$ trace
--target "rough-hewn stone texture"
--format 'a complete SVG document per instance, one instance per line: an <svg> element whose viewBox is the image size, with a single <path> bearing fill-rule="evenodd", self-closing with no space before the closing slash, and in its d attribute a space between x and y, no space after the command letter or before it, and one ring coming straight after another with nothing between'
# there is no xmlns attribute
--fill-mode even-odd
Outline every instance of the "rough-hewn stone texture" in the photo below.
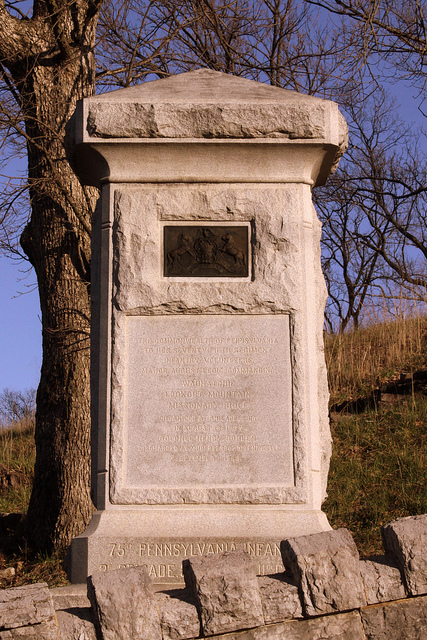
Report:
<svg viewBox="0 0 427 640"><path fill-rule="evenodd" d="M87 585L69 585L64 587L58 587L50 590L56 614L57 623L61 640L97 640L96 635L93 612L87 594Z"/></svg>
<svg viewBox="0 0 427 640"><path fill-rule="evenodd" d="M360 567L362 579L364 585L367 604L375 604L405 598L406 594L400 570L393 556L377 556L360 561Z"/></svg>
<svg viewBox="0 0 427 640"><path fill-rule="evenodd" d="M200 633L200 623L195 600L186 590L182 589L168 592L169 593L156 593L156 599L160 618L160 622L163 636L163 640L186 640L192 638L198 637Z"/></svg>
<svg viewBox="0 0 427 640"><path fill-rule="evenodd" d="M78 585L69 585L62 587L58 587L50 589L51 594L55 611L79 608L90 608L91 604L87 594L87 585L86 583Z"/></svg>
<svg viewBox="0 0 427 640"><path fill-rule="evenodd" d="M252 558L245 553L225 553L215 557L192 558L183 562L183 571L186 584L190 588L196 599L204 635L210 635L264 625L264 620L261 599L255 569Z"/></svg>
<svg viewBox="0 0 427 640"><path fill-rule="evenodd" d="M311 616L358 608L366 603L359 565L359 555L353 539L349 531L344 528L333 531L287 539L281 543L282 558L286 569L289 569L300 590L305 614Z"/></svg>
<svg viewBox="0 0 427 640"><path fill-rule="evenodd" d="M302 617L302 609L297 586L293 583L291 579L284 574L278 574L274 576L262 576L258 577L258 583L260 591L265 623L270 624L284 621L288 619Z"/></svg>
<svg viewBox="0 0 427 640"><path fill-rule="evenodd" d="M30 585L3 590L0 590L0 630L17 628L48 622L54 619L55 613L51 596L47 584L43 583L39 583Z"/></svg>
<svg viewBox="0 0 427 640"><path fill-rule="evenodd" d="M285 108L275 105L225 105L192 103L180 105L126 103L122 104L98 103L91 106L88 118L88 131L92 137L141 138L245 138L276 137L296 139L321 138L325 136L325 127L322 122L325 118L323 104L319 101L317 108L308 107L304 104L296 104Z"/></svg>
<svg viewBox="0 0 427 640"><path fill-rule="evenodd" d="M346 613L306 620L291 621L278 624L265 626L238 633L229 634L225 636L217 636L214 640L365 640L359 612L349 612Z"/></svg>
<svg viewBox="0 0 427 640"><path fill-rule="evenodd" d="M87 132L93 138L224 138L259 138L320 139L328 136L330 103L324 100L250 81L206 69L202 69L188 74L184 74L155 83L148 83L112 94L95 96L88 101ZM347 126L341 115L341 156L347 145ZM192 90L193 79L197 79L197 91ZM286 107L276 103L287 99ZM241 97L246 93L246 101Z"/></svg>
<svg viewBox="0 0 427 640"><path fill-rule="evenodd" d="M58 627L61 640L97 640L92 611L90 608L69 608L71 609L60 610L56 612L57 622Z"/></svg>
<svg viewBox="0 0 427 640"><path fill-rule="evenodd" d="M88 578L88 594L95 613L96 622L102 634L103 640L162 640L159 618L151 583L146 568L143 566L124 569L120 569L107 573L94 574Z"/></svg>
<svg viewBox="0 0 427 640"><path fill-rule="evenodd" d="M427 515L420 515L418 516L406 517L393 521L382 527L382 532L385 551L394 555L402 571L408 590L411 595L421 595L427 593Z"/></svg>
<svg viewBox="0 0 427 640"><path fill-rule="evenodd" d="M0 632L0 640L70 640L67 636L60 637L58 634L58 629L55 621L53 618L52 620L35 625L9 629ZM81 638L78 640L86 640L85 638Z"/></svg>
<svg viewBox="0 0 427 640"><path fill-rule="evenodd" d="M427 597L418 597L401 601L364 608L361 613L366 640L427 640Z"/></svg>

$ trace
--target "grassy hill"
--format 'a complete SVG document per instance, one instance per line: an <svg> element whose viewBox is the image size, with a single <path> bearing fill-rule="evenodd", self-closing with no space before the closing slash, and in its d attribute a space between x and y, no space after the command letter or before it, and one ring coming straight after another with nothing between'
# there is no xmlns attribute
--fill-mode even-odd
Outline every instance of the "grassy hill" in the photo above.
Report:
<svg viewBox="0 0 427 640"><path fill-rule="evenodd" d="M345 401L349 403L365 397L375 398L363 412L359 409L365 405L353 402L359 413L345 411L332 413L331 426L334 444L328 486L328 497L323 507L333 528L346 527L353 533L361 556L383 553L379 526L395 518L427 512L427 394L423 385L405 384L403 395L383 391L392 383L403 378L410 381L412 372L427 369L427 318L423 317L391 323L379 324L343 335L325 337L325 350L329 376L332 408ZM34 458L34 424L31 415L9 427L0 429L0 512L25 512L29 498ZM43 580L52 585L64 584L66 577L61 568L61 558L30 557L21 538L12 536L12 530L0 530L0 570L13 565L16 574L9 579L0 579L0 586L14 585Z"/></svg>
<svg viewBox="0 0 427 640"><path fill-rule="evenodd" d="M360 413L331 413L331 428L333 439L333 448L328 485L328 497L323 507L333 528L346 527L353 533L360 553L365 556L382 552L380 526L398 517L427 513L427 395L424 383L418 383L414 372L427 374L427 317L419 317L387 323L378 324L342 335L325 337L325 347L332 407L345 400L356 409L364 404L357 399L369 398L368 408ZM399 384L402 378L410 384ZM398 389L404 394L392 393Z"/></svg>

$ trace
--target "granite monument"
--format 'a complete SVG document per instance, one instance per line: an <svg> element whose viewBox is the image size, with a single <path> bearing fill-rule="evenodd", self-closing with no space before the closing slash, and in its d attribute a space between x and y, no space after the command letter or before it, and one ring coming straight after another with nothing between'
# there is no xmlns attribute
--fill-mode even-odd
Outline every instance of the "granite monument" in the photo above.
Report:
<svg viewBox="0 0 427 640"><path fill-rule="evenodd" d="M330 529L321 507L325 495L331 445L328 418L328 395L322 332L326 291L320 264L320 225L310 197L313 186L323 184L346 148L346 124L335 103L204 69L84 99L75 115L74 164L83 183L100 187L102 195L93 221L92 344L92 491L97 510L87 530L72 542L71 580L78 583L94 572L145 564L155 584L182 583L182 559L243 549L255 558L259 575L282 571L280 540Z"/></svg>

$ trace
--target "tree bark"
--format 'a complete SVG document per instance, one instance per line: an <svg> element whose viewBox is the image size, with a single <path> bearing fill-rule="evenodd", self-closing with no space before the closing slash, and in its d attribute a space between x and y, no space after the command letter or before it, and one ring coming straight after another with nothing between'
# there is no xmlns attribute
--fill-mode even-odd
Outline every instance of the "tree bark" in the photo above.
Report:
<svg viewBox="0 0 427 640"><path fill-rule="evenodd" d="M78 100L94 92L94 46L97 15L102 1L77 0L73 1L35 1L31 20L13 19L0 1L0 49L4 66L8 68L19 101L25 127L22 132L27 142L29 187L31 203L31 218L21 237L21 244L36 272L39 290L42 319L43 355L40 383L37 392L36 427L36 458L34 482L27 516L29 541L32 546L48 550L62 549L86 527L93 509L90 497L90 389L89 385L90 261L90 225L96 194L80 185L67 160L65 148L65 128Z"/></svg>

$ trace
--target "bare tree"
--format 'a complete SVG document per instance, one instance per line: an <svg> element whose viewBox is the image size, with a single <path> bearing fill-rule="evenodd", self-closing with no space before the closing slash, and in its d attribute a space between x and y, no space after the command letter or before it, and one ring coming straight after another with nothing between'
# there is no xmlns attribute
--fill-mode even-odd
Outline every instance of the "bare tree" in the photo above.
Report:
<svg viewBox="0 0 427 640"><path fill-rule="evenodd" d="M9 426L13 425L16 423L34 416L35 406L35 389L29 389L16 391L5 388L0 393L0 427Z"/></svg>
<svg viewBox="0 0 427 640"><path fill-rule="evenodd" d="M64 145L65 127L73 112L77 100L94 92L95 67L94 60L95 29L101 0L34 0L31 17L20 12L20 3L0 1L0 57L2 109L0 118L4 133L25 142L28 160L28 187L31 215L21 237L22 248L36 272L41 305L43 340L43 359L40 383L37 393L36 432L37 455L34 484L28 514L30 540L38 546L50 548L65 546L73 535L78 534L88 521L92 511L89 489L89 390L88 378L90 233L91 215L96 197L94 191L82 187L69 166ZM11 210L3 208L4 215L10 217Z"/></svg>
<svg viewBox="0 0 427 640"><path fill-rule="evenodd" d="M384 77L394 82L397 78L410 81L412 86L417 85L420 90L421 99L424 100L423 92L426 86L427 73L427 7L424 0L360 0L306 0L309 4L326 9L331 16L336 16L342 19L342 28L351 23L357 26L359 37L359 60L367 66L374 77Z"/></svg>
<svg viewBox="0 0 427 640"><path fill-rule="evenodd" d="M350 143L349 150L336 173L326 186L316 193L318 206L324 226L323 234L324 268L330 294L327 317L328 326L343 331L349 326L357 327L367 304L372 307L380 297L383 302L398 295L413 301L424 300L426 293L426 262L425 197L425 160L418 150L417 132L405 127L395 111L393 104L384 91L377 88L374 94L358 100L350 99L345 105L350 125Z"/></svg>

